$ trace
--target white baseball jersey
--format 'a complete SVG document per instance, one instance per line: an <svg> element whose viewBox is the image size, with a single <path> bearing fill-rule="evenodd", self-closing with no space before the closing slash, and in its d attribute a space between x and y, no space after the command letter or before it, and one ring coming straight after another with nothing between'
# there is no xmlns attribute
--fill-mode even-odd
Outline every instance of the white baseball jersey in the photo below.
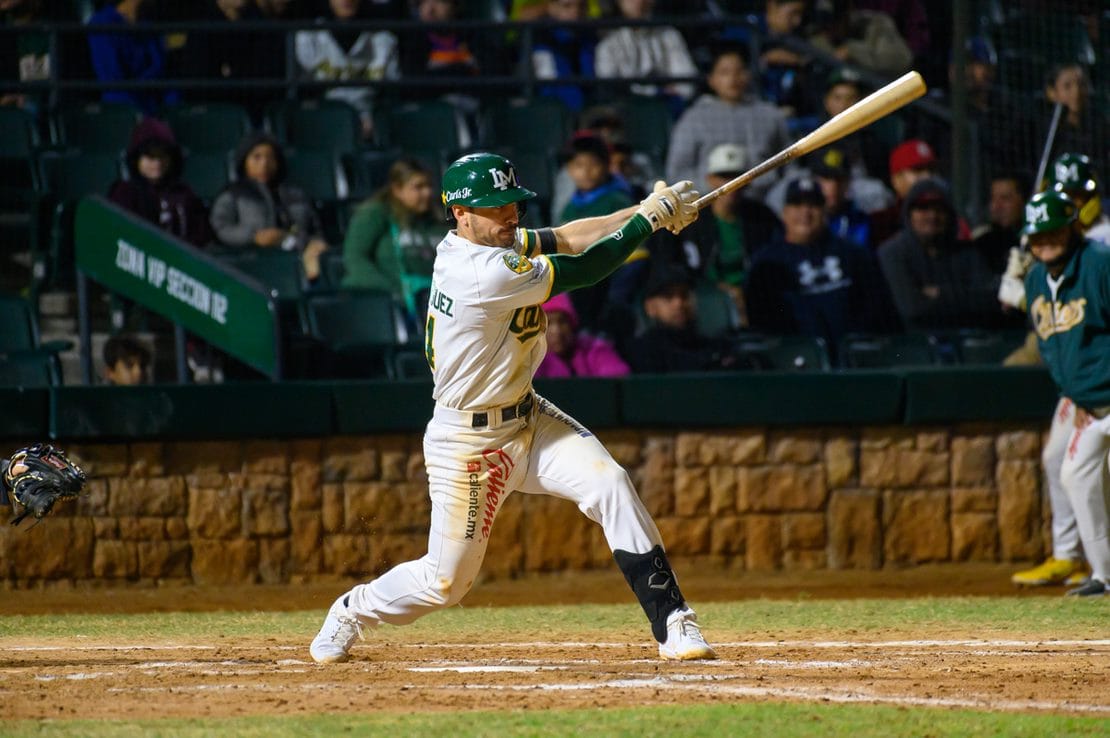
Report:
<svg viewBox="0 0 1110 738"><path fill-rule="evenodd" d="M425 351L433 373L435 401L448 408L466 410L508 406L520 401L530 389L532 377L546 352L546 317L541 305L549 298L554 275L551 263L543 254L530 259L520 254L527 251L531 233L519 228L515 248L501 248L477 245L449 231L437 248L425 336Z"/></svg>

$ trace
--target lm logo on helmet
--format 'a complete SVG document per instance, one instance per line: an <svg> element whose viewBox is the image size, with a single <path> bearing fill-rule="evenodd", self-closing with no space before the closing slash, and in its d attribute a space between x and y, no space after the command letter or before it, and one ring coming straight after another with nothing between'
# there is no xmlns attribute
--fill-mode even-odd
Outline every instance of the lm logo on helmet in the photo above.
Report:
<svg viewBox="0 0 1110 738"><path fill-rule="evenodd" d="M1058 182L1073 181L1079 180L1080 176L1078 170L1078 166L1076 163L1066 164L1057 163L1054 167L1055 171L1055 177Z"/></svg>
<svg viewBox="0 0 1110 738"><path fill-rule="evenodd" d="M517 183L515 171L514 167L509 167L506 173L496 168L489 169L493 179L493 186L498 189L504 191L511 187L518 187Z"/></svg>
<svg viewBox="0 0 1110 738"><path fill-rule="evenodd" d="M1030 204L1026 206L1026 221L1031 224L1048 222L1049 218L1047 204L1041 203L1036 205Z"/></svg>

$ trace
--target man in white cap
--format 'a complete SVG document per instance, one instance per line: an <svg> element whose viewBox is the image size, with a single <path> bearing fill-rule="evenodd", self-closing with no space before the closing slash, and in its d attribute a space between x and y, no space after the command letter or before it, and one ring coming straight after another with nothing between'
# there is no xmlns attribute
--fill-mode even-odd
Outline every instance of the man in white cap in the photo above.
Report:
<svg viewBox="0 0 1110 738"><path fill-rule="evenodd" d="M708 282L730 294L743 316L742 286L754 251L760 245L771 242L781 230L781 224L777 216L761 202L746 196L743 187L716 199L706 210L703 217L676 237L666 233L657 234L657 247L665 253L659 255L662 260L681 263L698 282ZM707 192L719 187L748 169L751 164L745 147L731 143L722 143L711 149L705 163L705 183Z"/></svg>

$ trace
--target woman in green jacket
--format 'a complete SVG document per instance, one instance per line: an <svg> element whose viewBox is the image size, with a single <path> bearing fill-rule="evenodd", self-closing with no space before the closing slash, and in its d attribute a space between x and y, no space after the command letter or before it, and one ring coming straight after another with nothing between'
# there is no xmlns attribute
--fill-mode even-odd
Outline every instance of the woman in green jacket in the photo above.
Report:
<svg viewBox="0 0 1110 738"><path fill-rule="evenodd" d="M436 247L445 233L445 224L435 201L431 172L422 164L412 158L401 157L390 167L385 185L357 209L350 221L344 243L344 259L345 275L342 281L343 288L368 288L388 291L403 302L414 326L422 326L426 308Z"/></svg>

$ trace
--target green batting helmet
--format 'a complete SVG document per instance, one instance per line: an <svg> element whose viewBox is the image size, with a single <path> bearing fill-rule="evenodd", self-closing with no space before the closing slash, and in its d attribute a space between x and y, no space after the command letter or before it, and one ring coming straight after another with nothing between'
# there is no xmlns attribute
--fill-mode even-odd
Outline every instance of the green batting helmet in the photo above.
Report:
<svg viewBox="0 0 1110 738"><path fill-rule="evenodd" d="M535 193L519 185L513 164L504 157L489 153L475 153L461 157L449 166L444 174L442 182L442 199L445 206L460 205L475 207L498 207L527 200L536 197Z"/></svg>
<svg viewBox="0 0 1110 738"><path fill-rule="evenodd" d="M1050 189L1036 194L1027 203L1025 207L1025 226L1020 233L1027 235L1046 232L1070 226L1077 219L1077 209L1074 203L1064 194Z"/></svg>
<svg viewBox="0 0 1110 738"><path fill-rule="evenodd" d="M1072 153L1064 153L1053 162L1052 183L1052 188L1060 192L1070 192L1081 191L1089 193L1097 192L1100 188L1092 168L1090 159L1087 155Z"/></svg>

